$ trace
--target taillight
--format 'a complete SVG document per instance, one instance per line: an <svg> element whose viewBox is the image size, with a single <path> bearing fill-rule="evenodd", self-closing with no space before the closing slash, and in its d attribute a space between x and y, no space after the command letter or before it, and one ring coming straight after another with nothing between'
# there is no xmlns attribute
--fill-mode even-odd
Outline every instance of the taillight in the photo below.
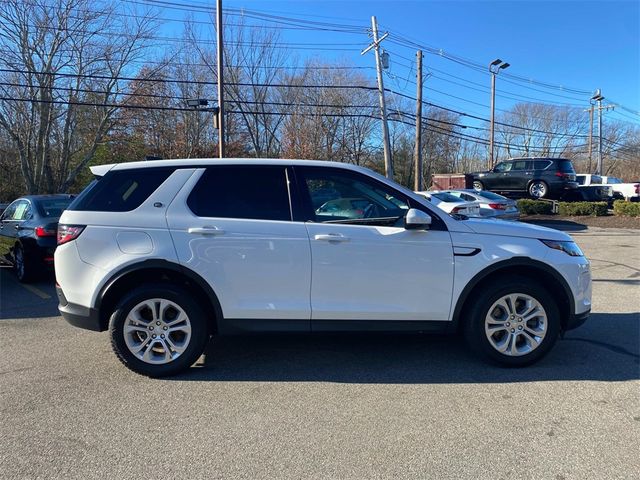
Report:
<svg viewBox="0 0 640 480"><path fill-rule="evenodd" d="M498 210L504 210L507 208L505 204L495 203L492 203L488 204L490 208Z"/></svg>
<svg viewBox="0 0 640 480"><path fill-rule="evenodd" d="M56 230L54 229L48 228L41 226L39 226L34 229L36 237L49 237L56 236Z"/></svg>
<svg viewBox="0 0 640 480"><path fill-rule="evenodd" d="M570 179L571 177L571 175L566 173L560 172L555 172L555 176L565 179Z"/></svg>
<svg viewBox="0 0 640 480"><path fill-rule="evenodd" d="M65 225L59 224L57 232L57 244L61 245L77 238L81 234L85 227L81 225Z"/></svg>
<svg viewBox="0 0 640 480"><path fill-rule="evenodd" d="M463 207L454 207L451 212L451 213L455 213L454 214L459 212L459 211L463 210Z"/></svg>
<svg viewBox="0 0 640 480"><path fill-rule="evenodd" d="M640 184L635 184L635 193L639 195L640 195Z"/></svg>

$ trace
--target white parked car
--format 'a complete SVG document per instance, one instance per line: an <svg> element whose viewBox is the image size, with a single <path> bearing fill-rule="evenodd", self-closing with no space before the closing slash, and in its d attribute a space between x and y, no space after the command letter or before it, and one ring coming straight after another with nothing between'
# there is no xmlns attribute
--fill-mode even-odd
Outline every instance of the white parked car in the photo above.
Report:
<svg viewBox="0 0 640 480"><path fill-rule="evenodd" d="M446 192L463 200L478 203L480 211L480 217L485 218L491 218L507 220L518 220L520 215L516 201L495 193L485 190L478 191L473 189L464 189L462 190L451 190Z"/></svg>
<svg viewBox="0 0 640 480"><path fill-rule="evenodd" d="M442 210L450 214L455 214L464 215L470 217L480 217L480 206L478 202L465 200L448 192L434 191L422 191L420 192L415 192L423 197Z"/></svg>
<svg viewBox="0 0 640 480"><path fill-rule="evenodd" d="M610 186L613 192L613 197L622 198L628 201L636 201L640 200L640 182L624 182L619 178L608 176L602 176L603 183Z"/></svg>
<svg viewBox="0 0 640 480"><path fill-rule="evenodd" d="M175 374L190 367L202 353L211 336L245 332L400 331L463 332L471 348L486 358L510 366L523 366L539 360L551 349L560 333L583 324L591 309L591 278L589 262L569 236L557 230L508 222L495 222L448 215L421 196L369 170L346 164L297 160L191 159L129 163L91 167L96 178L60 217L55 265L60 312L70 324L95 331L109 330L113 350L122 363L135 372L154 377ZM339 198L360 199L355 206L327 212L319 207Z"/></svg>

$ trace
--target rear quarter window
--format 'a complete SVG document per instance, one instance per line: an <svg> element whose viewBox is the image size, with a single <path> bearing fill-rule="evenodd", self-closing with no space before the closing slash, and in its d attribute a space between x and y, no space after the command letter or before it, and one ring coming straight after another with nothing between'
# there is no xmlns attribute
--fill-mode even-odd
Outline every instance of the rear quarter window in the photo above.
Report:
<svg viewBox="0 0 640 480"><path fill-rule="evenodd" d="M550 166L552 162L547 160L535 160L533 163L533 168L536 170L542 170L546 169Z"/></svg>
<svg viewBox="0 0 640 480"><path fill-rule="evenodd" d="M94 181L72 202L68 209L80 211L100 211L119 212L132 211L141 205L171 174L176 169L170 168L146 168L144 169L118 170L108 172L105 176Z"/></svg>
<svg viewBox="0 0 640 480"><path fill-rule="evenodd" d="M575 171L573 166L570 160L561 160L559 161L558 162L558 168L560 172L565 173L575 173Z"/></svg>

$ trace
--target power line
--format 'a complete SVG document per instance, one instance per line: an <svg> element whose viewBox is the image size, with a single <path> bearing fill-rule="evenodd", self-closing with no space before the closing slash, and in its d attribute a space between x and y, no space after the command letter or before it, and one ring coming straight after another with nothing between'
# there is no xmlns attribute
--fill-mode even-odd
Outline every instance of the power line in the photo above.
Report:
<svg viewBox="0 0 640 480"><path fill-rule="evenodd" d="M76 78L77 77L83 78L112 80L123 80L135 82L170 83L203 85L216 86L217 82L190 80L183 80L163 78L155 78L117 77L102 75L86 74L42 72L14 69L4 69L0 68L0 72L6 72L26 74L37 74L59 76ZM258 87L273 88L308 88L331 89L361 89L371 91L377 90L376 87L359 85L324 85L274 83L228 82L229 85L238 86ZM462 116L486 122L490 121L485 118L442 106L431 102L423 101L423 104L429 106L447 111ZM501 122L494 122L498 125L510 128L544 134L558 135L558 132L537 129ZM397 96L411 100L416 102L416 98L385 87L385 91ZM574 134L570 136L587 138L587 135ZM467 128L467 126L458 124L459 126ZM433 119L426 119L433 122Z"/></svg>

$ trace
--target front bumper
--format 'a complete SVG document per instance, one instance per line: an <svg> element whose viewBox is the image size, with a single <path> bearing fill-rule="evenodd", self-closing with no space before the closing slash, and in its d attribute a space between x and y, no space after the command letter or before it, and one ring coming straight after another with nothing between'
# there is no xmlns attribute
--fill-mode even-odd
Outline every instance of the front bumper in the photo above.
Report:
<svg viewBox="0 0 640 480"><path fill-rule="evenodd" d="M56 284L56 292L59 300L59 304L58 308L63 318L70 324L76 327L94 331L103 331L104 329L101 324L98 310L68 302L61 288Z"/></svg>
<svg viewBox="0 0 640 480"><path fill-rule="evenodd" d="M575 329L583 325L589 317L591 311L590 309L578 314L571 315L564 326L564 330L567 331Z"/></svg>

